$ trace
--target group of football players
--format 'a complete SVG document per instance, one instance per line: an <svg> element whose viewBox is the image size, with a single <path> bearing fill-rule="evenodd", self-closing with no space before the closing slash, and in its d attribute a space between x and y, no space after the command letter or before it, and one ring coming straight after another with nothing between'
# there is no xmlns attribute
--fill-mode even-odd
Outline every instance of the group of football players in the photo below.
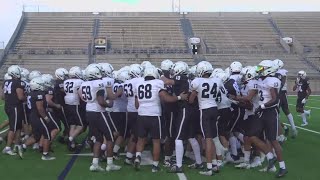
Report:
<svg viewBox="0 0 320 180"><path fill-rule="evenodd" d="M147 144L151 144L153 157L152 172L158 172L161 152L164 156L163 166L168 168L168 172L177 173L183 173L182 165L184 156L190 157L195 161L187 168L198 169L202 175L210 176L218 172L225 162L234 163L236 168L248 169L261 166L266 157L268 165L259 171L268 172L276 172L275 164L278 160L280 168L276 176L281 178L288 172L283 158L281 145L286 138L288 128L279 122L280 107L286 115L292 129L292 137L298 136L292 115L288 109L286 71L281 60L264 60L256 66L249 66L243 67L241 63L236 61L224 70L219 68L214 69L208 61L202 61L191 67L181 61L174 63L170 60L163 60L159 69L146 60L141 64L133 64L115 71L110 63L89 64L83 71L80 67L72 67L69 71L63 68L55 70L55 77L49 74L42 74L38 71L30 72L26 69L15 65L9 67L3 85L2 97L5 101L5 111L8 116L9 131L7 135L7 144L2 153L10 155L19 155L22 159L24 150L30 145L42 152L41 160L55 160L54 156L50 155L52 142L57 138L61 143L66 143L69 150L73 151L85 144L91 145L93 156L90 171L110 171L121 170L120 166L114 164L113 161L118 159L121 146L126 151L125 164L134 166L136 170L140 169L142 152ZM303 109L311 92L308 79L304 71L300 71L293 89L298 90L297 109L303 119L303 126L307 125L307 117L311 112ZM86 140L78 148L79 136L87 132ZM108 162L105 169L98 165L102 158ZM206 165L203 161L202 155L205 156ZM61 131L61 136L57 137Z"/></svg>

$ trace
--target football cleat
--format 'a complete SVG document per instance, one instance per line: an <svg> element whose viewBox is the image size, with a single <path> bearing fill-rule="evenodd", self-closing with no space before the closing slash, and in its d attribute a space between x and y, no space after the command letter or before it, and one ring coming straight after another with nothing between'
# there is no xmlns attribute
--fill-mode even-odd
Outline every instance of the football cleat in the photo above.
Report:
<svg viewBox="0 0 320 180"><path fill-rule="evenodd" d="M164 167L171 167L171 163L170 160L165 160L163 164Z"/></svg>
<svg viewBox="0 0 320 180"><path fill-rule="evenodd" d="M255 157L254 160L250 165L251 168L254 168L262 166L261 160L260 157Z"/></svg>
<svg viewBox="0 0 320 180"><path fill-rule="evenodd" d="M168 173L183 173L182 167L179 167L175 165L171 167L168 171Z"/></svg>
<svg viewBox="0 0 320 180"><path fill-rule="evenodd" d="M133 159L131 158L126 157L125 161L124 162L125 165L133 165Z"/></svg>
<svg viewBox="0 0 320 180"><path fill-rule="evenodd" d="M199 174L207 176L212 176L213 174L213 173L212 169L207 169L203 171L198 172L200 173Z"/></svg>
<svg viewBox="0 0 320 180"><path fill-rule="evenodd" d="M200 164L194 163L190 165L188 165L188 168L193 169L203 169L204 168L203 164Z"/></svg>
<svg viewBox="0 0 320 180"><path fill-rule="evenodd" d="M284 134L286 137L289 135L289 128L286 128Z"/></svg>
<svg viewBox="0 0 320 180"><path fill-rule="evenodd" d="M285 169L280 168L276 176L278 178L280 178L284 176L289 172Z"/></svg>
<svg viewBox="0 0 320 180"><path fill-rule="evenodd" d="M111 165L107 165L106 170L107 172L112 171L117 171L121 169L121 166L120 166L113 164L109 164Z"/></svg>
<svg viewBox="0 0 320 180"><path fill-rule="evenodd" d="M22 146L18 145L20 146L16 146L17 151L16 149L18 156L21 158L19 159L23 159L23 150Z"/></svg>
<svg viewBox="0 0 320 180"><path fill-rule="evenodd" d="M301 124L302 128L303 127L308 125L307 121L306 123Z"/></svg>
<svg viewBox="0 0 320 180"><path fill-rule="evenodd" d="M274 167L275 164L277 160L275 156L273 159L268 160L268 162L267 171L268 171L273 167Z"/></svg>
<svg viewBox="0 0 320 180"><path fill-rule="evenodd" d="M152 165L152 172L155 173L159 171L160 171L160 167L158 166Z"/></svg>
<svg viewBox="0 0 320 180"><path fill-rule="evenodd" d="M5 147L2 152L3 154L12 155L10 156L14 156L17 154L15 153L10 149L8 151Z"/></svg>
<svg viewBox="0 0 320 180"><path fill-rule="evenodd" d="M245 162L241 163L235 166L235 168L242 169L250 169L250 164L248 162Z"/></svg>
<svg viewBox="0 0 320 180"><path fill-rule="evenodd" d="M45 155L43 154L41 158L41 159L45 161L55 160L56 158L52 156L51 157L49 153Z"/></svg>
<svg viewBox="0 0 320 180"><path fill-rule="evenodd" d="M134 162L135 171L136 169L137 171L140 170L141 158L141 156L137 156Z"/></svg>
<svg viewBox="0 0 320 180"><path fill-rule="evenodd" d="M297 137L298 133L299 132L295 129L292 130L292 134L291 138L295 139Z"/></svg>
<svg viewBox="0 0 320 180"><path fill-rule="evenodd" d="M119 154L120 153L117 153L113 152L113 159L115 160L119 160L120 159Z"/></svg>
<svg viewBox="0 0 320 180"><path fill-rule="evenodd" d="M101 172L105 171L103 168L98 165L96 165L92 164L89 169L91 172Z"/></svg>
<svg viewBox="0 0 320 180"><path fill-rule="evenodd" d="M32 148L34 150L39 149L39 144L37 143L35 143Z"/></svg>
<svg viewBox="0 0 320 180"><path fill-rule="evenodd" d="M273 173L277 171L276 167L274 166L268 170L268 167L266 167L262 169L259 170L259 172L272 172Z"/></svg>

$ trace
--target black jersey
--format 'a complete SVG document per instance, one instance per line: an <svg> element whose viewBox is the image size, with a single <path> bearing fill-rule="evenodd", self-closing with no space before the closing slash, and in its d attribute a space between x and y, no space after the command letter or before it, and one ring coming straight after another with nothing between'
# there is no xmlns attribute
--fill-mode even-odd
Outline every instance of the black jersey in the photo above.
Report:
<svg viewBox="0 0 320 180"><path fill-rule="evenodd" d="M48 95L46 94L54 96L52 97L52 101L55 102L56 98L55 100L55 93L54 88L50 87L45 91L45 95ZM48 105L48 108L55 108L53 107L52 107Z"/></svg>
<svg viewBox="0 0 320 180"><path fill-rule="evenodd" d="M173 93L177 96L178 96L182 93L188 93L189 91L189 81L187 76L185 75L177 75L173 77L174 83L175 81L173 88ZM179 101L178 104L181 105L187 105L189 104L185 101Z"/></svg>
<svg viewBox="0 0 320 180"><path fill-rule="evenodd" d="M298 83L297 85L298 93L298 97L305 97L307 94L307 89L308 89L310 84L309 79L307 76L305 79L303 79L301 78Z"/></svg>
<svg viewBox="0 0 320 180"><path fill-rule="evenodd" d="M5 98L5 104L11 106L13 106L22 105L22 101L19 100L17 94L16 90L19 89L25 90L25 82L22 81L18 79L12 79L4 81L3 89Z"/></svg>
<svg viewBox="0 0 320 180"><path fill-rule="evenodd" d="M230 95L228 94L235 96L236 96L240 95L240 91L238 86L235 80L234 79L230 79L224 84L226 91L227 89L227 95Z"/></svg>
<svg viewBox="0 0 320 180"><path fill-rule="evenodd" d="M36 104L36 102L41 101L43 101L43 105L45 109L47 108L47 104L45 98L45 96L46 92L42 91L31 91L28 95L27 99L28 101L28 107L31 111L31 114L33 117L36 116L40 117Z"/></svg>
<svg viewBox="0 0 320 180"><path fill-rule="evenodd" d="M61 105L65 105L65 99L64 101L65 92L62 90L60 90L64 88L64 81L62 80L56 80L54 88L55 95L54 98L54 102Z"/></svg>

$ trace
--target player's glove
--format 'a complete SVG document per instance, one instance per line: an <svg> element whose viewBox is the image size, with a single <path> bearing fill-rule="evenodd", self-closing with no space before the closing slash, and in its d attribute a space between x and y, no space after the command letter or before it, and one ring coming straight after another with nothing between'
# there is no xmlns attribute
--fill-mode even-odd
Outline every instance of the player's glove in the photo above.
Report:
<svg viewBox="0 0 320 180"><path fill-rule="evenodd" d="M300 102L303 104L305 104L307 101L307 99L305 98Z"/></svg>
<svg viewBox="0 0 320 180"><path fill-rule="evenodd" d="M297 84L299 84L300 78L298 77L295 82Z"/></svg>

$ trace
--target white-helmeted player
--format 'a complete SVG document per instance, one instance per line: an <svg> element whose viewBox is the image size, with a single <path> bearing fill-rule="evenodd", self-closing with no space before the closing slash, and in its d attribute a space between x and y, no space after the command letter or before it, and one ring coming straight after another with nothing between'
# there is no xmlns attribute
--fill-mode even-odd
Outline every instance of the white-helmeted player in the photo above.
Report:
<svg viewBox="0 0 320 180"><path fill-rule="evenodd" d="M86 77L88 81L82 83L80 89L81 99L86 102L86 116L89 123L89 138L94 142L93 153L93 158L92 163L90 167L90 171L105 171L99 164L99 159L101 150L101 146L105 138L107 142L106 153L107 151L107 164L106 171L111 171L120 170L121 167L113 164L113 154L112 152L114 139L113 132L110 120L106 112L106 107L109 107L109 105L106 100L107 100L107 93L105 87L104 81L100 79L104 76L102 74L101 67L97 64L90 64L85 71Z"/></svg>
<svg viewBox="0 0 320 180"><path fill-rule="evenodd" d="M67 117L70 130L69 131L68 146L71 151L75 148L75 139L82 131L85 125L84 119L85 118L81 116L80 101L79 92L78 92L80 87L83 82L82 77L82 71L80 67L76 66L70 69L68 75L69 73L69 79L65 80L64 83L64 88L65 96L64 98L66 106L66 115Z"/></svg>

